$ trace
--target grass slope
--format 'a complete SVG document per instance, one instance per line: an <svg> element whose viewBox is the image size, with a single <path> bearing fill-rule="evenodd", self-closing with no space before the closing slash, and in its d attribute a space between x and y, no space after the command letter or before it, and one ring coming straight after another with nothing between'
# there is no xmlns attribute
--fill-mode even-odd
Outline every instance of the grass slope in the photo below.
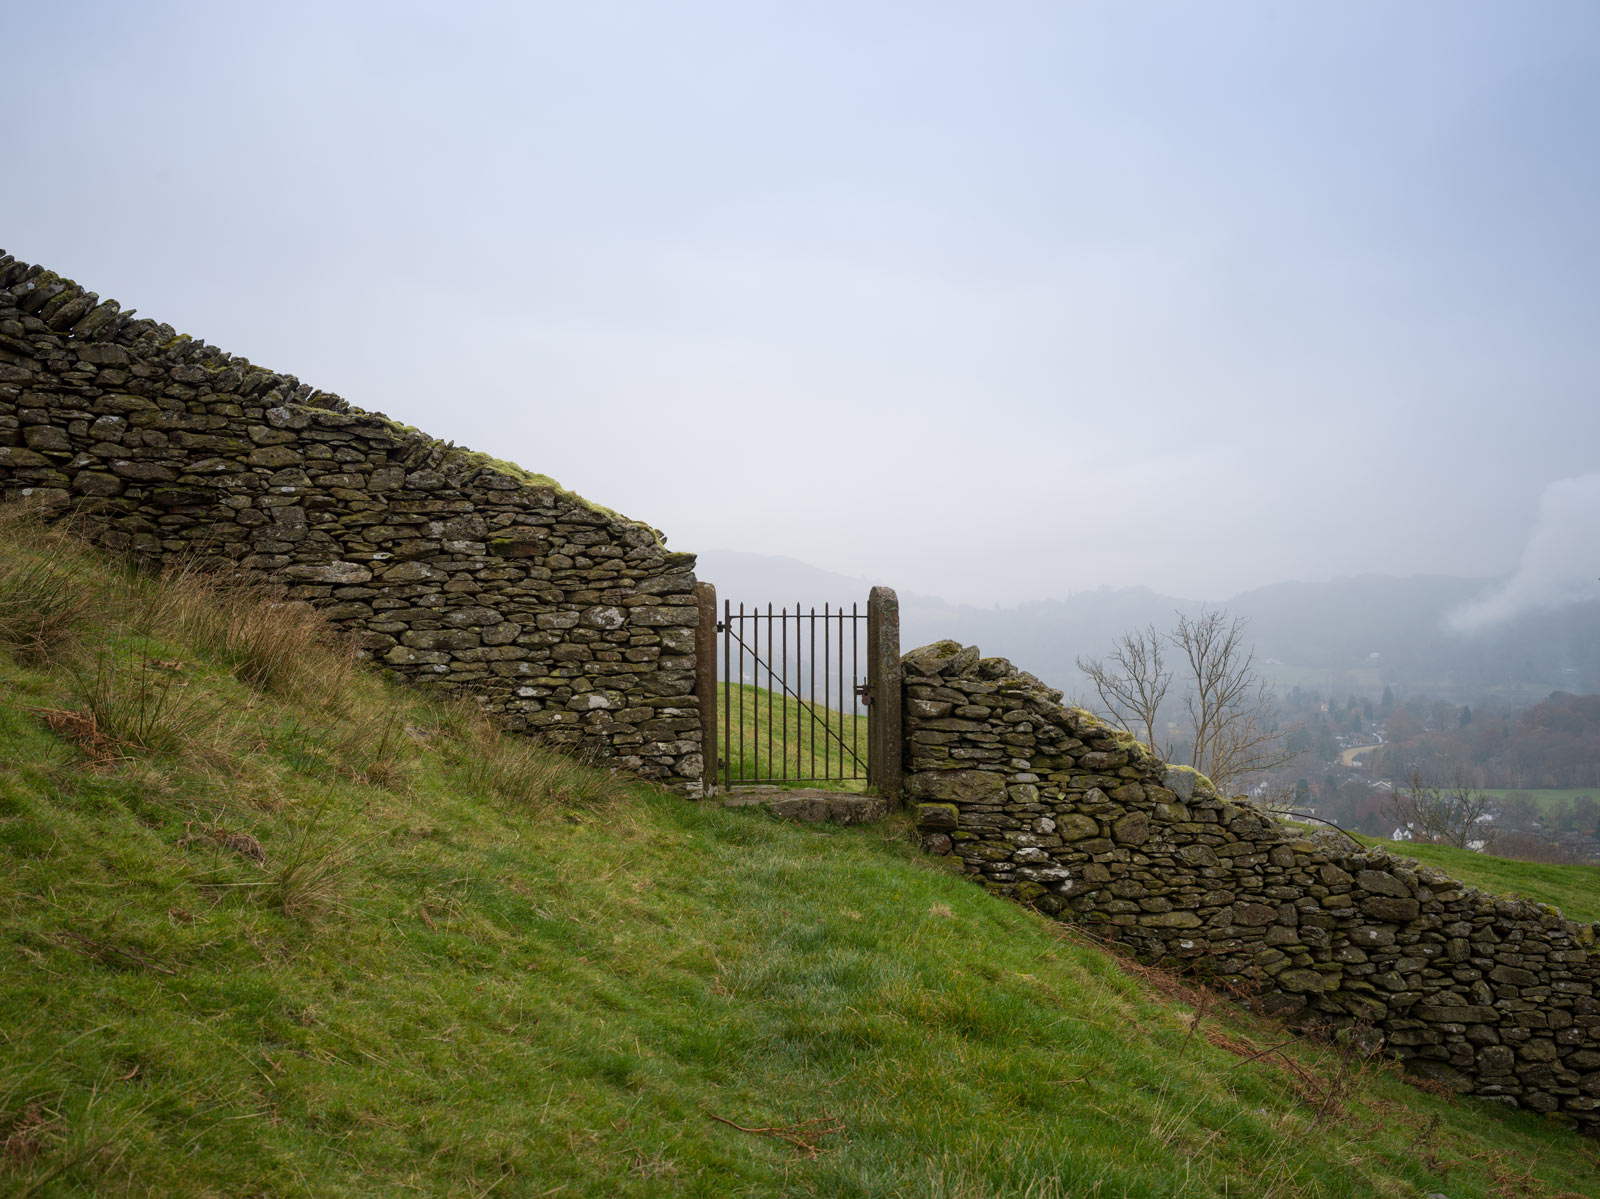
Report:
<svg viewBox="0 0 1600 1199"><path fill-rule="evenodd" d="M0 1193L21 1196L355 1196L405 1194L525 1196L1256 1196L1577 1195L1594 1193L1594 1145L1531 1115L1438 1097L1129 966L1051 922L991 896L916 854L894 829L802 829L665 795L495 736L469 713L351 671L290 608L265 608L187 580L142 580L13 521L0 538Z"/></svg>
<svg viewBox="0 0 1600 1199"><path fill-rule="evenodd" d="M1600 799L1600 786L1566 788L1485 789L1485 794L1500 801L1521 796L1529 798L1535 805L1547 811L1552 811L1580 797Z"/></svg>
<svg viewBox="0 0 1600 1199"><path fill-rule="evenodd" d="M733 761L732 779L826 780L802 785L864 790L868 747L868 717L829 709L820 701L816 704L748 684L729 686L718 684L718 720L725 729L721 751Z"/></svg>
<svg viewBox="0 0 1600 1199"><path fill-rule="evenodd" d="M1581 865L1553 865L1514 860L1447 846L1412 842L1396 842L1361 836L1363 844L1380 846L1396 856L1415 858L1425 864L1435 866L1484 891L1501 895L1511 895L1556 906L1569 918L1581 921L1600 921L1600 867Z"/></svg>

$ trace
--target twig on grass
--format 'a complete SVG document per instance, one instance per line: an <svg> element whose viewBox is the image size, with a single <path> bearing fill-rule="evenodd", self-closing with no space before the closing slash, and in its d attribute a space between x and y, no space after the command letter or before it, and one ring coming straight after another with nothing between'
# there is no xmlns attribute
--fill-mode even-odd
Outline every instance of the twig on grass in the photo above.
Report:
<svg viewBox="0 0 1600 1199"><path fill-rule="evenodd" d="M1507 1162L1507 1151L1487 1150L1479 1153L1466 1155L1469 1160L1482 1164L1488 1173L1491 1189L1486 1192L1488 1199L1521 1199L1526 1196L1538 1199L1585 1199L1581 1194L1564 1190L1550 1192L1534 1172L1539 1163L1537 1155L1522 1164L1522 1172Z"/></svg>
<svg viewBox="0 0 1600 1199"><path fill-rule="evenodd" d="M780 1126L747 1127L712 1113L706 1113L710 1119L747 1133L769 1136L787 1143L811 1159L817 1158L821 1152L820 1146L804 1138L808 1136L819 1138L843 1131L843 1125L827 1115Z"/></svg>
<svg viewBox="0 0 1600 1199"><path fill-rule="evenodd" d="M58 936L75 941L92 952L91 956L105 964L110 964L106 959L124 959L124 965L128 963L174 977L179 972L152 959L133 948L95 940L71 930L59 930Z"/></svg>

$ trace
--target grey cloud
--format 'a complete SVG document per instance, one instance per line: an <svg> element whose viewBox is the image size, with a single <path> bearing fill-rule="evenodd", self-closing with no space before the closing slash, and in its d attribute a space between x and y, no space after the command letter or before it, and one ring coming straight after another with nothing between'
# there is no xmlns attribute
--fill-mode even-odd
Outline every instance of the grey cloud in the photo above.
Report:
<svg viewBox="0 0 1600 1199"><path fill-rule="evenodd" d="M1600 598L1600 505L1600 472L1549 483L1543 494L1535 524L1516 573L1506 582L1482 598L1454 609L1446 616L1446 626L1457 632L1472 633L1505 622L1534 609L1549 608Z"/></svg>

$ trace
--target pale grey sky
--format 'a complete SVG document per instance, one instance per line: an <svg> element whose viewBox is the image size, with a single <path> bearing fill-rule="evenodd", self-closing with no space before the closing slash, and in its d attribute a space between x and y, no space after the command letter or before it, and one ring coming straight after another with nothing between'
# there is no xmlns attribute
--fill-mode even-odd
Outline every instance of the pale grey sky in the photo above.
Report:
<svg viewBox="0 0 1600 1199"><path fill-rule="evenodd" d="M5 139L0 244L195 335L445 437L510 458L665 530L676 548L772 552L956 601L1009 602L1128 582L1212 600L1266 582L1371 572L1505 574L1563 536L1534 530L1541 503L1589 528L1600 453L1600 8L1585 0L1490 3L711 4L0 4L12 115Z"/></svg>

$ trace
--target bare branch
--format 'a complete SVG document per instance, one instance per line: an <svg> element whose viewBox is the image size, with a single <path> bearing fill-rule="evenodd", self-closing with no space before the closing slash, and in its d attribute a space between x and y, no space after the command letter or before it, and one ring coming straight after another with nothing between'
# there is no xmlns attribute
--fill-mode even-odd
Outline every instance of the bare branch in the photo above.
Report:
<svg viewBox="0 0 1600 1199"><path fill-rule="evenodd" d="M1297 755L1287 748L1286 732L1277 727L1277 711L1271 687L1254 670L1254 654L1245 641L1246 621L1220 610L1204 610L1197 618L1179 614L1175 631L1163 635L1152 626L1120 636L1107 659L1078 659L1077 665L1095 686L1103 713L1120 726L1140 736L1160 755L1170 758L1173 748L1157 735L1160 711L1176 678L1183 676L1185 706L1193 736L1189 762L1222 788L1239 787L1247 778L1286 764ZM1168 665L1168 650L1176 650L1177 667Z"/></svg>
<svg viewBox="0 0 1600 1199"><path fill-rule="evenodd" d="M1418 839L1466 849L1471 841L1493 840L1494 830L1479 826L1490 805L1490 797L1482 790L1472 785L1463 772L1457 770L1447 784L1441 785L1424 777L1419 769L1413 765L1409 773L1406 790L1395 792L1385 813Z"/></svg>
<svg viewBox="0 0 1600 1199"><path fill-rule="evenodd" d="M1239 784L1247 777L1285 764L1294 757L1276 723L1277 711L1271 686L1254 671L1254 652L1244 641L1247 620L1212 608L1191 619L1181 613L1169 641L1180 652L1188 666L1189 691L1184 701L1194 733L1191 764L1224 790Z"/></svg>
<svg viewBox="0 0 1600 1199"><path fill-rule="evenodd" d="M1172 672L1165 666L1163 654L1164 637L1151 625L1144 630L1125 633L1117 641L1108 660L1077 658L1077 666L1092 682L1099 696L1104 713L1114 722L1136 735L1143 731L1145 742L1159 753L1166 754L1156 735L1158 712L1172 681Z"/></svg>

